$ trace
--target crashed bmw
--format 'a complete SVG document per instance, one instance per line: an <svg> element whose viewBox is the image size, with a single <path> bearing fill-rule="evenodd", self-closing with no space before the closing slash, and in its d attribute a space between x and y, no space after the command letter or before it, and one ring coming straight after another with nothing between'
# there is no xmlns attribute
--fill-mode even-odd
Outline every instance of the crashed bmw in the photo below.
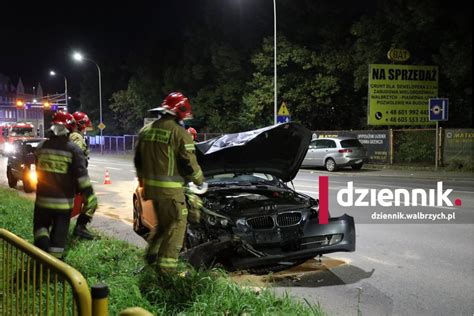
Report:
<svg viewBox="0 0 474 316"><path fill-rule="evenodd" d="M355 227L353 217L346 215L339 217L329 217L329 224L319 224L318 200L296 191L288 185L295 177L305 156L312 135L310 131L296 123L287 123L245 132L225 135L197 144L196 154L209 186L208 191L201 197L204 203L200 223L188 223L181 256L195 267L210 266L219 264L229 269L244 269L263 272L274 271L298 264L317 255L341 251L346 252L355 250ZM142 188L138 187L134 194L134 231L143 236L157 224L151 202L142 200Z"/></svg>

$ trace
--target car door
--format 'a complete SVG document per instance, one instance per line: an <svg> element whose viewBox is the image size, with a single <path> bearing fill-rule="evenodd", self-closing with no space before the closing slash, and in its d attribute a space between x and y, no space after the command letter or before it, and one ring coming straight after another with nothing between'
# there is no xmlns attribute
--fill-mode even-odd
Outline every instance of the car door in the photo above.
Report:
<svg viewBox="0 0 474 316"><path fill-rule="evenodd" d="M314 156L314 162L315 166L324 166L324 159L326 155L327 151L327 140L323 139L319 139L315 141L315 145L316 147L314 151L313 158Z"/></svg>
<svg viewBox="0 0 474 316"><path fill-rule="evenodd" d="M17 178L21 179L22 177L22 173L23 169L21 168L23 151L22 150L21 141L16 141L12 143L13 147L13 151L9 155L8 161L13 175Z"/></svg>
<svg viewBox="0 0 474 316"><path fill-rule="evenodd" d="M326 160L326 159L330 157L334 159L337 162L336 158L338 157L339 153L337 145L335 141L333 140L328 140L330 139L326 140L326 145L325 156L323 161L323 165Z"/></svg>
<svg viewBox="0 0 474 316"><path fill-rule="evenodd" d="M309 145L308 150L304 159L303 164L304 165L311 166L315 166L315 158L316 144L316 140L312 140Z"/></svg>

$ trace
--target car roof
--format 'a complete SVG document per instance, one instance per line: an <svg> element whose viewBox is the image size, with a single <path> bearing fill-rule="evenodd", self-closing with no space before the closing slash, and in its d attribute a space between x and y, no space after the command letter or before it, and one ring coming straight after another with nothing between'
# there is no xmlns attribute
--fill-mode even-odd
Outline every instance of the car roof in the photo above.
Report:
<svg viewBox="0 0 474 316"><path fill-rule="evenodd" d="M314 140L336 140L340 141L344 140L355 139L357 140L357 137L343 136L345 137L328 137L318 138Z"/></svg>

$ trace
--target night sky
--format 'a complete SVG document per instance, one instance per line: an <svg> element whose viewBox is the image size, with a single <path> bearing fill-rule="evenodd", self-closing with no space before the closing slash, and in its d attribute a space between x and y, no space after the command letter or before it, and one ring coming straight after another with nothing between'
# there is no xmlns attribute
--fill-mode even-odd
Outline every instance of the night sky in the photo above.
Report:
<svg viewBox="0 0 474 316"><path fill-rule="evenodd" d="M205 18L198 1L155 1L144 4L125 2L108 2L107 8L103 2L62 2L52 6L39 2L29 3L23 2L16 4L10 0L4 9L0 22L0 73L8 76L15 84L20 76L27 89L41 81L45 93L63 92L64 86L63 79L49 77L49 70L53 69L67 76L71 94L78 95L83 71L96 71L91 63L77 64L72 61L71 54L76 49L100 64L102 60L111 58L122 64L133 55L139 55L149 41L162 42L165 49L168 42L178 43L183 40L183 30L185 25L199 23L200 19ZM247 36L271 35L273 18L272 1L264 0L216 0L216 9L222 11L222 19L228 20L229 28L237 29L237 39L245 43ZM257 12L267 21L256 21L250 18ZM63 9L65 3L69 8Z"/></svg>

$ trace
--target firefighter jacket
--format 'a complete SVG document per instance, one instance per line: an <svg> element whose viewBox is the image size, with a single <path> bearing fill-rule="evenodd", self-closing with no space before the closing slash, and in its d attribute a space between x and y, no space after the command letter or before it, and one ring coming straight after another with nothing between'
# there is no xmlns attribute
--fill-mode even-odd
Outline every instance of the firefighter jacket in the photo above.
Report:
<svg viewBox="0 0 474 316"><path fill-rule="evenodd" d="M83 135L77 131L74 131L76 132L72 132L69 136L69 139L79 147L83 152L87 159L89 155L89 151L88 146Z"/></svg>
<svg viewBox="0 0 474 316"><path fill-rule="evenodd" d="M46 209L58 211L70 211L73 207L74 197L76 193L82 193L85 197L87 210L97 206L97 202L86 167L86 159L80 148L69 140L67 136L53 136L39 145L36 151L36 168L38 176L38 180L36 198L35 204L39 207Z"/></svg>
<svg viewBox="0 0 474 316"><path fill-rule="evenodd" d="M172 198L183 193L184 184L188 182L194 182L197 186L203 183L203 174L199 165L198 165L195 153L195 146L191 136L185 129L176 122L174 117L169 115L165 115L161 118L143 127L140 132L135 154L134 162L139 180L144 186L144 198L155 200L159 197L164 198Z"/></svg>

